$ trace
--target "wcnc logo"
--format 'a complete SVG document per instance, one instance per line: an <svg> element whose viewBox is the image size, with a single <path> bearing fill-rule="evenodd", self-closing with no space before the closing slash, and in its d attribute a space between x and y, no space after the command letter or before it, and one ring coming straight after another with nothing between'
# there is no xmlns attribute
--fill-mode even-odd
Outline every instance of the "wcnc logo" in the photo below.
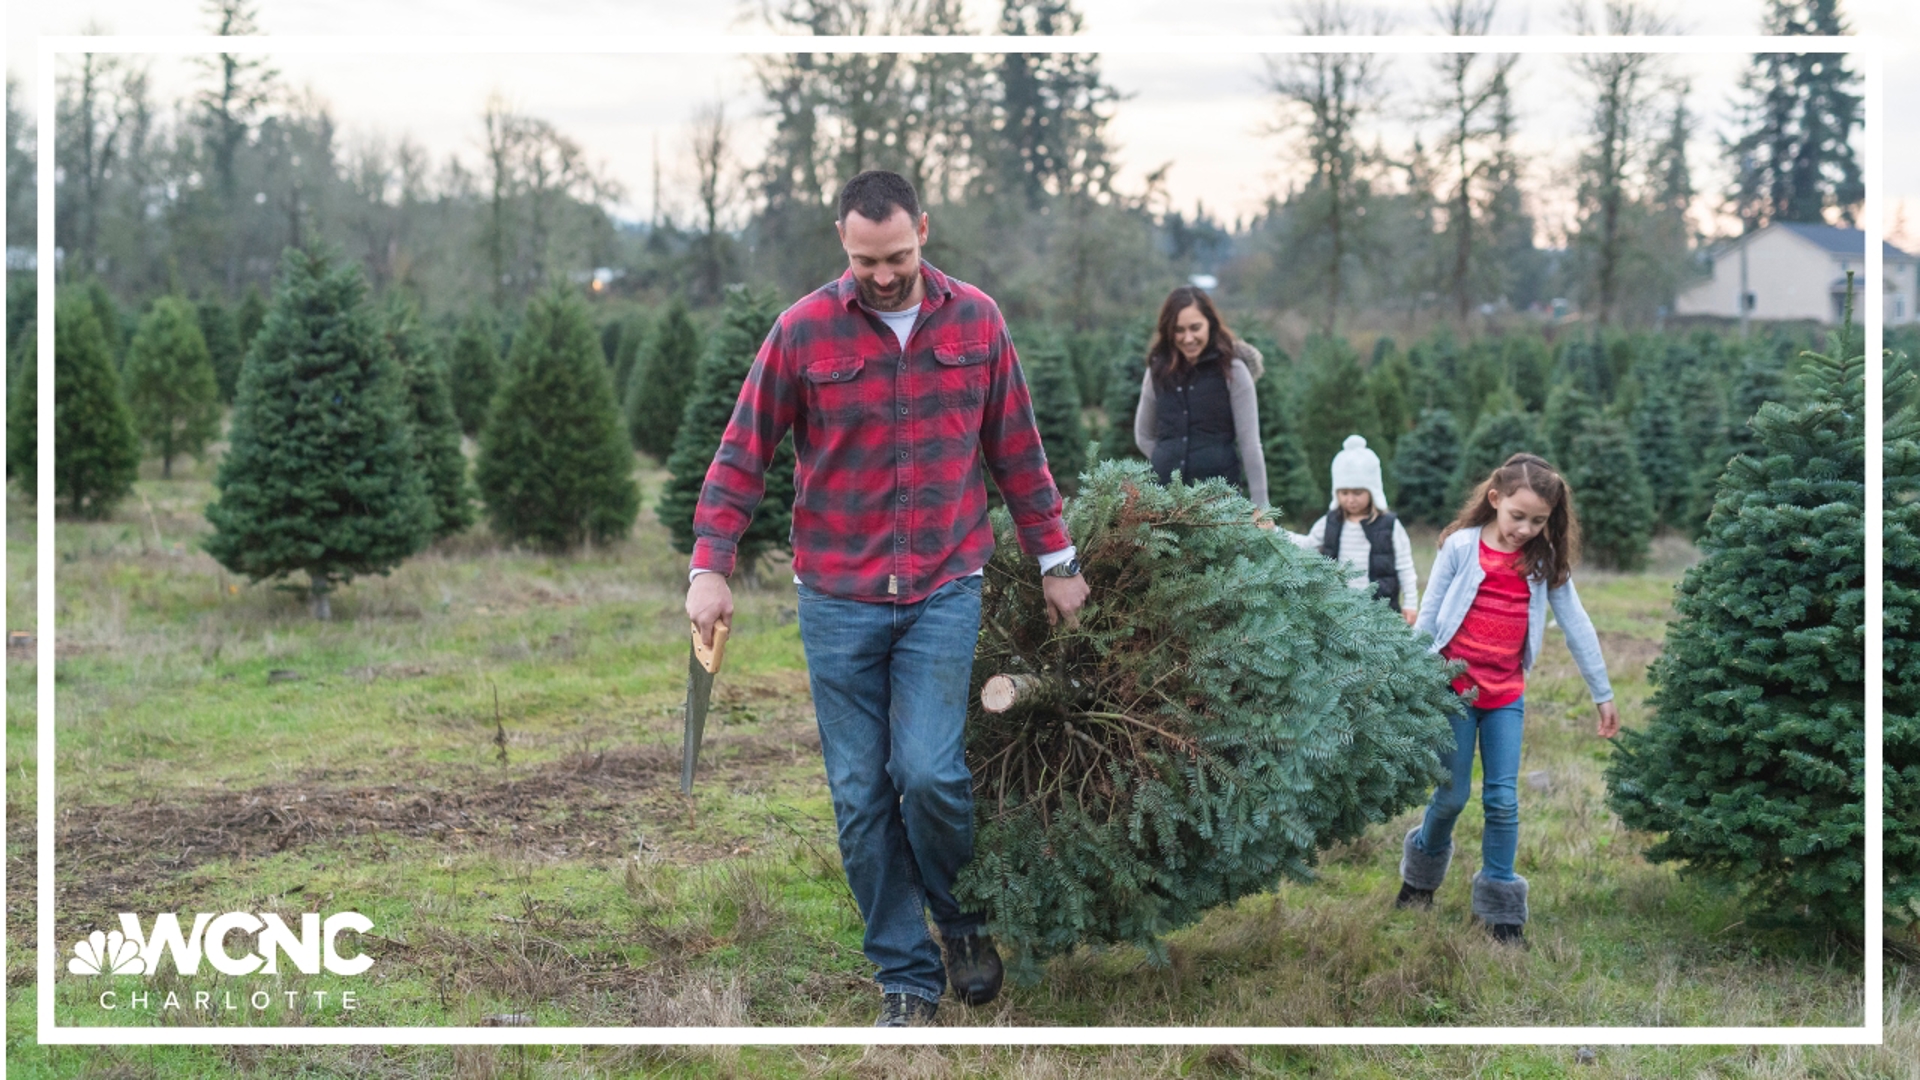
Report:
<svg viewBox="0 0 1920 1080"><path fill-rule="evenodd" d="M371 967L374 960L363 952L342 956L342 933L363 934L372 930L372 921L357 912L338 912L323 919L318 913L303 914L298 935L279 915L239 912L195 914L190 932L183 932L177 914L167 913L155 916L150 932L143 929L135 913L119 913L121 929L109 932L95 931L74 945L67 969L75 975L155 975L163 957L171 956L173 967L182 976L197 975L203 958L219 973L235 977L278 974L282 955L302 974L360 975ZM254 949L236 956L227 949L227 938L236 932L254 938Z"/></svg>

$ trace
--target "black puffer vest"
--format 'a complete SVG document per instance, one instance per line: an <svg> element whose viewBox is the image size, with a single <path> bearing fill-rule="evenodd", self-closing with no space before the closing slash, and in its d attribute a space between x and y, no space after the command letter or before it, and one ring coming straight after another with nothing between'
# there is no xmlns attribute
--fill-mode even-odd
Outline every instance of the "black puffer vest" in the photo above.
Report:
<svg viewBox="0 0 1920 1080"><path fill-rule="evenodd" d="M1393 531L1397 518L1392 513L1382 512L1369 521L1359 523L1369 542L1370 550L1367 568L1368 578L1376 591L1376 596L1390 605L1397 605L1400 592L1393 542ZM1336 507L1327 514L1321 551L1329 559L1338 559L1341 539L1341 531L1345 523L1344 512Z"/></svg>
<svg viewBox="0 0 1920 1080"><path fill-rule="evenodd" d="M1173 471L1179 471L1187 483L1218 477L1238 487L1244 486L1227 379L1227 363L1216 350L1209 349L1196 365L1183 373L1155 380L1155 447L1151 462L1161 483L1169 483Z"/></svg>

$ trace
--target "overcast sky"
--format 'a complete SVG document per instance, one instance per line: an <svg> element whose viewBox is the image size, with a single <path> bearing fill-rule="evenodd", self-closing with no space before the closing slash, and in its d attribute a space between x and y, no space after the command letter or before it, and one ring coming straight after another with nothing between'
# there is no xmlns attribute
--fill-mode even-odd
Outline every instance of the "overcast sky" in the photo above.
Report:
<svg viewBox="0 0 1920 1080"><path fill-rule="evenodd" d="M617 212L635 220L651 215L656 142L670 211L684 188L686 121L700 102L724 100L750 157L765 129L748 62L738 57L650 56L278 57L273 58L287 87L309 91L328 103L349 149L369 141L411 138L439 162L454 153L476 162L480 111L490 93L501 92L520 110L550 120L581 143L628 191ZM1264 133L1277 116L1260 57L1114 56L1102 58L1108 81L1128 94L1111 123L1124 189L1137 189L1146 173L1169 161L1168 187L1175 205L1187 210L1200 201L1225 220L1257 211L1269 192L1284 188L1293 164L1285 141ZM354 33L587 35L751 32L740 5L577 0L556 11L513 0L259 0L260 23L269 36ZM1920 109L1920 3L1843 1L1842 11L1858 33L1889 41L1897 51L1889 65L1886 172L1890 227L1909 250L1920 248ZM206 33L200 0L9 0L7 65L31 102L37 34L76 34L90 26L115 34ZM1519 70L1520 137L1548 236L1566 222L1565 183L1583 116L1565 57L1524 57ZM1271 0L1081 0L1088 32L1154 39L1174 35L1272 34L1296 31L1291 7ZM1692 84L1692 107L1701 120L1692 155L1697 184L1712 193L1726 182L1716 137L1727 128L1743 55L1671 57L1667 72ZM1411 110L1431 72L1431 58L1406 55L1389 61L1387 110L1376 125L1397 151L1423 127ZM1693 35L1758 33L1763 0L1718 0L1709 5L1670 5L1679 26ZM1494 32L1562 33L1570 30L1562 0L1502 0ZM153 88L162 105L184 97L205 77L182 58L152 57ZM1402 33L1430 32L1434 22L1427 0L1381 0L1363 8L1382 14ZM968 0L972 28L990 32L999 0ZM1695 217L1709 227L1713 198L1702 197Z"/></svg>

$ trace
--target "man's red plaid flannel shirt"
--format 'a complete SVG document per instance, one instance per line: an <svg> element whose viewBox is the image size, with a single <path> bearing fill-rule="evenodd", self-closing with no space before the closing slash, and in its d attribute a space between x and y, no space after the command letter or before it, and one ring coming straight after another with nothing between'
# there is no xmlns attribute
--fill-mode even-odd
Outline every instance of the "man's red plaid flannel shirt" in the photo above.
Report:
<svg viewBox="0 0 1920 1080"><path fill-rule="evenodd" d="M723 439L707 473L695 516L692 567L731 574L738 541L764 491L764 472L785 432L793 430L797 458L792 533L795 572L803 582L834 597L908 604L985 565L993 550L982 464L991 470L1012 514L1023 553L1036 556L1068 548L1061 498L1048 468L1025 380L1002 316L988 295L921 262L925 299L903 352L893 331L860 305L851 270L799 301L780 316L750 369Z"/></svg>

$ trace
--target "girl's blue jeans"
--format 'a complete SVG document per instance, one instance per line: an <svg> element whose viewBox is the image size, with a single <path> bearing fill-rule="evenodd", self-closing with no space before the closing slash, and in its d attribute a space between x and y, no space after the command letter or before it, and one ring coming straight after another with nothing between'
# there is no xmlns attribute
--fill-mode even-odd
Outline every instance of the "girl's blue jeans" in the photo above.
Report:
<svg viewBox="0 0 1920 1080"><path fill-rule="evenodd" d="M1483 767L1482 795L1485 821L1482 848L1482 876L1491 881L1515 881L1514 866L1518 836L1517 780L1521 756L1524 697L1490 710L1470 706L1450 719L1457 744L1447 761L1452 777L1436 789L1430 799L1416 843L1423 852L1438 856L1450 850L1454 824L1469 800L1473 762L1477 742Z"/></svg>
<svg viewBox="0 0 1920 1080"><path fill-rule="evenodd" d="M981 927L982 915L960 909L951 892L955 877L973 855L972 780L964 758L964 727L974 653L980 625L982 577L960 577L913 604L872 603L833 597L805 585L799 585L799 623L846 877L866 926L862 951L879 969L876 977L885 993L906 992L937 1002L946 984L944 961L926 926L928 913L943 933L959 937Z"/></svg>

